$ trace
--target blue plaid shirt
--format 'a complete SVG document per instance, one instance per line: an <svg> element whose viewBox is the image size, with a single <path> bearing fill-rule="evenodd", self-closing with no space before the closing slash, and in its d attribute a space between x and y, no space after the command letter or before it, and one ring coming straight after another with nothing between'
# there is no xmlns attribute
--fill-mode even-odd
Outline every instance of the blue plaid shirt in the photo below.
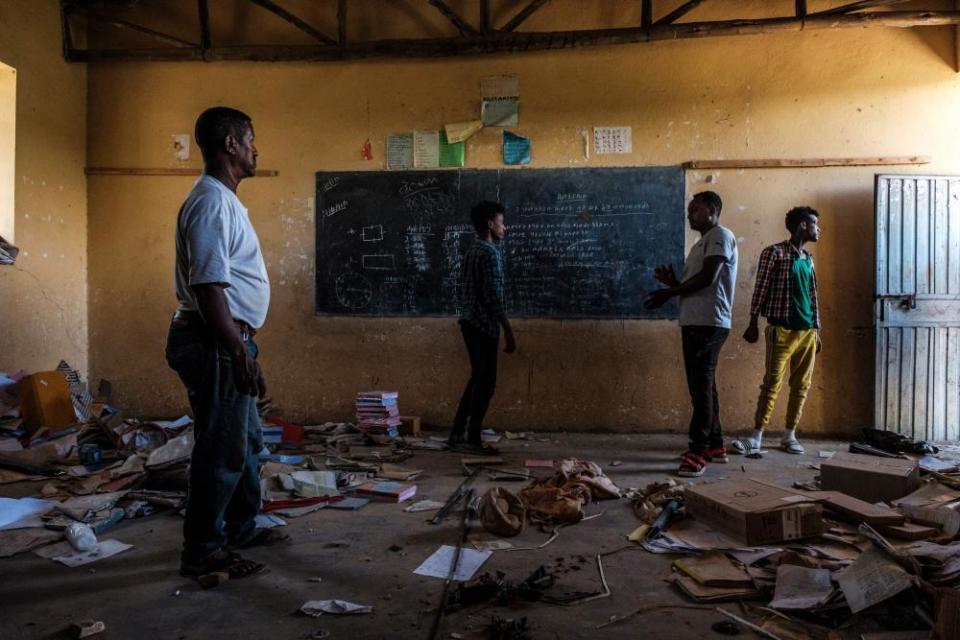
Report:
<svg viewBox="0 0 960 640"><path fill-rule="evenodd" d="M499 337L499 318L505 314L504 272L502 255L499 249L492 241L482 240L478 238L463 257L460 274L460 301L461 311L460 318L491 337Z"/></svg>

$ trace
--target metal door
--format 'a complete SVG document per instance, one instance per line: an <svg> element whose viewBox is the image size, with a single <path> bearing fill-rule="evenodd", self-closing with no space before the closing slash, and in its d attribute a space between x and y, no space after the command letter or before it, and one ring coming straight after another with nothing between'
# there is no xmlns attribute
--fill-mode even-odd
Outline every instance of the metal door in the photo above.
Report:
<svg viewBox="0 0 960 640"><path fill-rule="evenodd" d="M896 431L911 438L942 441L960 438L960 177L947 176L878 175L875 184L876 238L876 286L875 309L876 362L875 383L875 428Z"/></svg>

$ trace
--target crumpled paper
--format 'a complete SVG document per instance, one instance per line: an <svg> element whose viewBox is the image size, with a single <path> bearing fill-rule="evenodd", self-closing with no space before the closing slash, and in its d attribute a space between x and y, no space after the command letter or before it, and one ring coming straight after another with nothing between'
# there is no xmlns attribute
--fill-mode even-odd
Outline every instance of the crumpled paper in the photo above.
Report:
<svg viewBox="0 0 960 640"><path fill-rule="evenodd" d="M372 613L374 607L370 606L357 604L342 600L335 599L333 600L323 600L309 601L302 605L300 611L315 618L325 614L342 615Z"/></svg>

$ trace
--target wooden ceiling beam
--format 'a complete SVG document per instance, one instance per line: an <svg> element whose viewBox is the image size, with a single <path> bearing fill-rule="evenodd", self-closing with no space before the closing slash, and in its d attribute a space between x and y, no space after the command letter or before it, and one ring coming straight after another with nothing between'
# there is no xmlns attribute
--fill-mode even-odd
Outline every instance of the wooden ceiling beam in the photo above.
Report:
<svg viewBox="0 0 960 640"><path fill-rule="evenodd" d="M462 35L466 35L475 36L479 35L479 31L465 21L442 0L429 0L430 5L434 7L457 28Z"/></svg>
<svg viewBox="0 0 960 640"><path fill-rule="evenodd" d="M653 24L653 0L642 0L641 5L641 27L648 30Z"/></svg>
<svg viewBox="0 0 960 640"><path fill-rule="evenodd" d="M512 32L522 23L545 4L550 0L532 0L501 28L501 31L506 32Z"/></svg>
<svg viewBox="0 0 960 640"><path fill-rule="evenodd" d="M69 60L80 62L107 60L189 61L193 60L312 61L351 59L375 57L432 57L532 51L696 38L749 35L800 31L874 27L906 28L910 27L960 25L960 11L915 11L845 14L825 16L812 14L801 20L794 17L684 23L652 26L649 30L638 27L593 30L514 33L493 32L485 37L386 40L354 43L341 47L310 45L275 45L216 47L206 51L185 48L72 50Z"/></svg>
<svg viewBox="0 0 960 640"><path fill-rule="evenodd" d="M82 10L73 14L92 20L113 26L118 28L125 29L136 32L177 47L195 47L199 46L197 43L188 41L147 27L118 18L112 17L96 11L88 11Z"/></svg>
<svg viewBox="0 0 960 640"><path fill-rule="evenodd" d="M830 9L818 12L812 15L838 15L847 14L872 8L901 4L911 0L861 0L849 3Z"/></svg>
<svg viewBox="0 0 960 640"><path fill-rule="evenodd" d="M271 0L249 0L254 4L267 10L324 44L331 45L337 44L337 41L324 34L297 16L276 4Z"/></svg>
<svg viewBox="0 0 960 640"><path fill-rule="evenodd" d="M198 13L200 33L201 40L200 49L205 52L211 47L212 43L209 25L209 10L207 0L198 0Z"/></svg>
<svg viewBox="0 0 960 640"><path fill-rule="evenodd" d="M479 0L480 28L481 33L486 34L491 31L491 18L489 0Z"/></svg>
<svg viewBox="0 0 960 640"><path fill-rule="evenodd" d="M338 30L338 44L341 46L345 45L347 40L347 0L338 0L337 14Z"/></svg>
<svg viewBox="0 0 960 640"><path fill-rule="evenodd" d="M659 26L672 24L704 2L704 0L689 0L678 7L673 11L655 21L653 26Z"/></svg>
<svg viewBox="0 0 960 640"><path fill-rule="evenodd" d="M71 8L67 2L62 1L60 6L62 39L62 54L65 60L69 59L71 53L73 49L73 42L71 24Z"/></svg>

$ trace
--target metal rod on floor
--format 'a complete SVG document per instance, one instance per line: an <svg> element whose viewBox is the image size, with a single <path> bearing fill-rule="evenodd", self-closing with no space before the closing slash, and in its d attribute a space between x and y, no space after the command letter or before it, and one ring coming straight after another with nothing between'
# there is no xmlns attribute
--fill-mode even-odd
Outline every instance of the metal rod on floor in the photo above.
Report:
<svg viewBox="0 0 960 640"><path fill-rule="evenodd" d="M457 488L450 496L444 505L429 522L435 525L440 524L458 504L465 494L470 483L476 478L480 471L479 467L472 470L470 474ZM472 494L472 490L469 492Z"/></svg>
<svg viewBox="0 0 960 640"><path fill-rule="evenodd" d="M439 636L447 606L447 602L450 586L456 575L463 548L466 542L469 528L470 504L474 493L472 488L466 491L466 502L460 525L460 533L449 571L442 590L441 599L429 636L430 640L436 640Z"/></svg>
<svg viewBox="0 0 960 640"><path fill-rule="evenodd" d="M772 640L781 640L781 638L750 622L717 606L716 611L721 614L768 638Z"/></svg>

